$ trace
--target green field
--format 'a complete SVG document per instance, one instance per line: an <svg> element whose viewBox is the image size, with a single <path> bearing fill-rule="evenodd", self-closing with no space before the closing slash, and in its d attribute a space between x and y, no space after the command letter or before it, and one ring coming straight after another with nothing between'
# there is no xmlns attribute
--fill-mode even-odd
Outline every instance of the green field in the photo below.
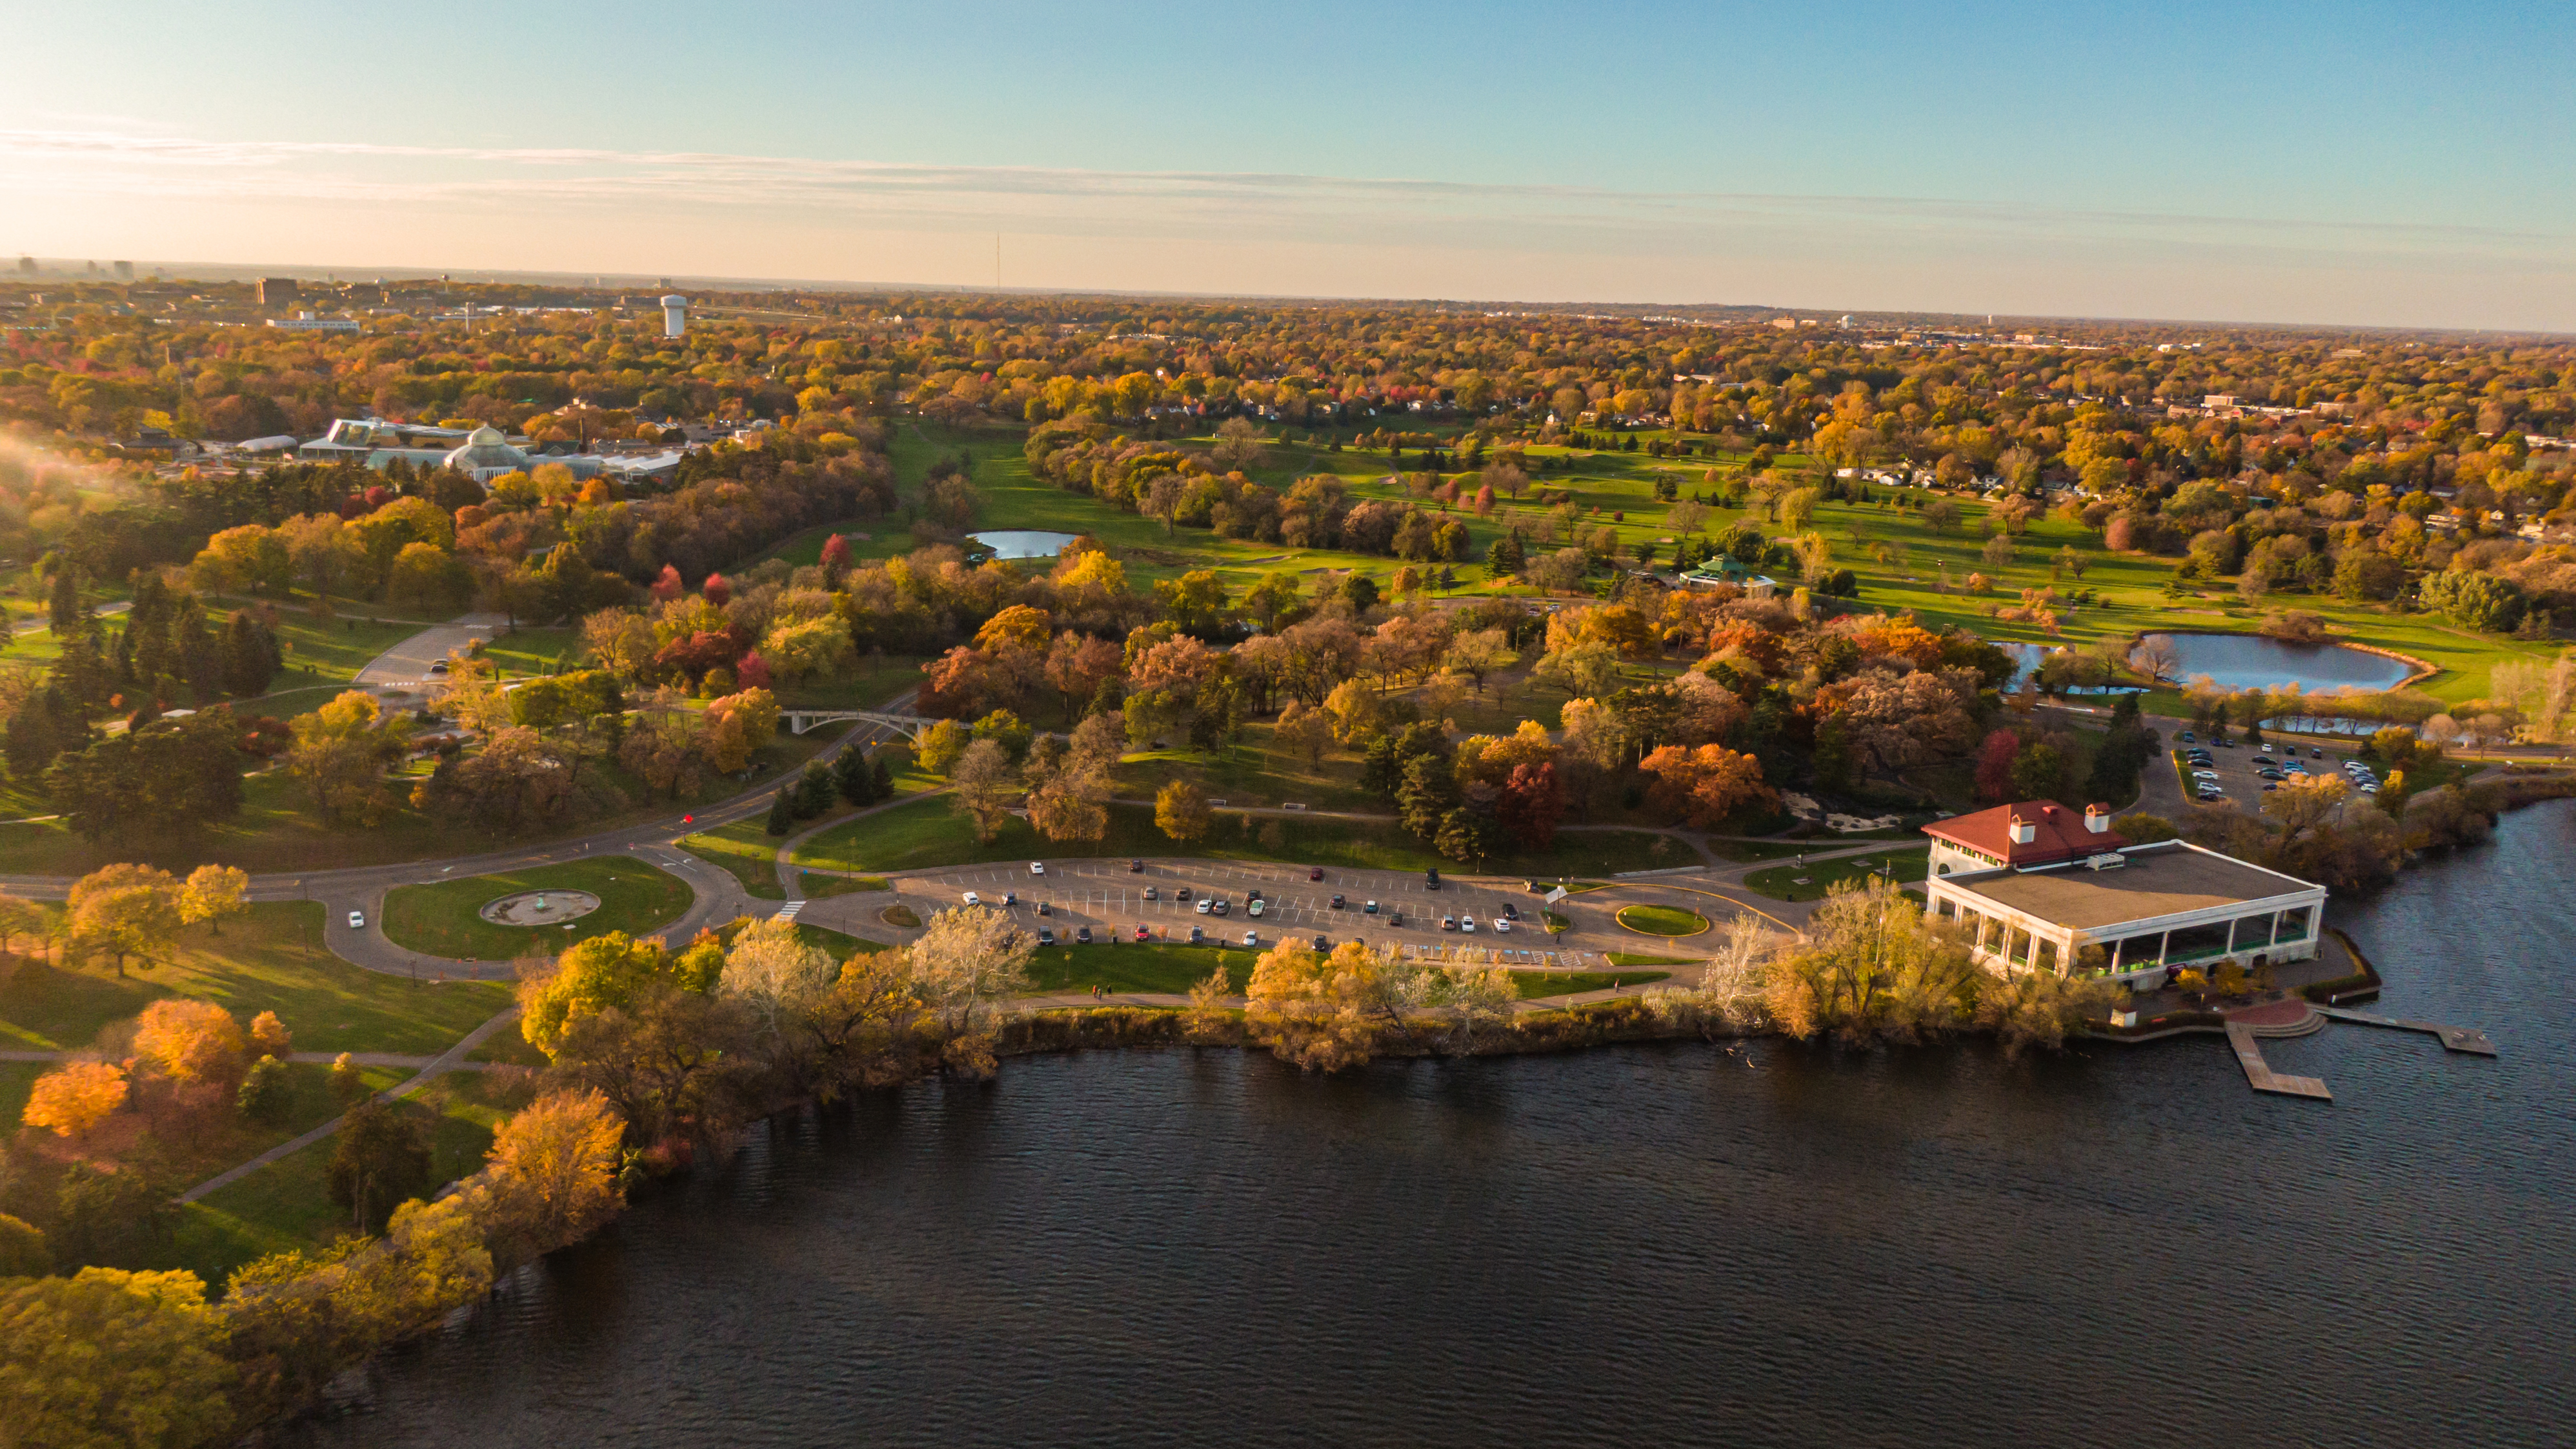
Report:
<svg viewBox="0 0 2576 1449"><path fill-rule="evenodd" d="M681 848L734 874L747 893L758 899L783 900L787 896L778 881L774 860L782 839L766 834L765 817L756 816L715 829L687 836L677 841Z"/></svg>
<svg viewBox="0 0 2576 1449"><path fill-rule="evenodd" d="M1249 949L1131 941L1120 944L1041 947L1034 954L1028 968L1033 991L1051 994L1086 990L1095 985L1127 993L1185 993L1221 962L1226 965L1233 990L1239 994L1249 980L1258 952Z"/></svg>
<svg viewBox="0 0 2576 1449"><path fill-rule="evenodd" d="M559 863L508 873L395 888L386 898L382 924L386 938L408 949L455 959L506 961L530 952L553 954L579 941L612 931L646 936L686 914L694 897L685 882L630 857L616 856ZM585 890L601 898L600 908L561 927L538 929L501 926L481 919L479 909L492 900L515 892L546 889Z"/></svg>
<svg viewBox="0 0 2576 1449"><path fill-rule="evenodd" d="M1747 875L1745 885L1754 892L1776 900L1799 902L1822 900L1833 885L1844 882L1864 883L1874 874L1885 874L1893 860L1900 883L1920 884L1928 868L1928 845L1911 848L1795 865L1776 866Z"/></svg>
<svg viewBox="0 0 2576 1449"><path fill-rule="evenodd" d="M1704 916L1686 909L1650 904L1633 904L1616 911L1616 922L1630 930L1644 934L1672 937L1683 937L1697 934L1708 929L1710 923Z"/></svg>
<svg viewBox="0 0 2576 1449"><path fill-rule="evenodd" d="M425 1055L442 1051L512 1000L508 987L490 983L427 984L363 970L339 959L322 945L323 906L312 902L256 903L213 936L204 925L185 928L171 962L146 968L129 962L127 978L119 979L109 961L22 962L0 990L0 1041L13 1048L65 1050L86 1047L109 1022L131 1017L153 998L181 995L213 1000L246 1022L262 1010L274 1010L293 1035L295 1051L375 1051Z"/></svg>
<svg viewBox="0 0 2576 1449"><path fill-rule="evenodd" d="M1443 859L1389 822L1245 816L1221 812L1208 838L1178 846L1153 825L1149 806L1111 806L1108 836L1097 843L1044 842L1025 821L1013 817L989 844L977 845L970 824L945 796L907 803L848 823L811 839L790 858L797 865L888 872L949 865L1074 856L1140 856L1267 860L1352 868L1457 871L1458 863ZM1492 857L1483 863L1486 873L1544 876L1611 873L1685 863L1696 856L1669 837L1638 830L1564 831L1551 854Z"/></svg>

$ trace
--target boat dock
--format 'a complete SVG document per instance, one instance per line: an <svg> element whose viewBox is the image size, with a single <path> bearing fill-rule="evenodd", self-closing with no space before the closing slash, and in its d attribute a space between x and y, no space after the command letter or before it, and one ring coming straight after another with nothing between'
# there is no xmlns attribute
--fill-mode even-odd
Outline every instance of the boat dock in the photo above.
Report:
<svg viewBox="0 0 2576 1449"><path fill-rule="evenodd" d="M2318 1006L2313 1009L2320 1015L2333 1020L2389 1029L2419 1032L2436 1037L2448 1051L2490 1057L2498 1056L2497 1050L2485 1033L2479 1030L2397 1018L2336 1007Z"/></svg>
<svg viewBox="0 0 2576 1449"><path fill-rule="evenodd" d="M2324 1082L2318 1078L2275 1073L2264 1059L2254 1028L2231 1021L2225 1028L2226 1036L2251 1087L2256 1091L2294 1096L2331 1102L2333 1096Z"/></svg>

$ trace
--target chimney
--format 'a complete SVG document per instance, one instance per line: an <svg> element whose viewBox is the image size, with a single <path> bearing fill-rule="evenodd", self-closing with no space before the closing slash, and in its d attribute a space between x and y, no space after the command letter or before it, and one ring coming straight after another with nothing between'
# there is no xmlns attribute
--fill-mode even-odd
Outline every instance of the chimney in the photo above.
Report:
<svg viewBox="0 0 2576 1449"><path fill-rule="evenodd" d="M2011 839L2015 844L2026 845L2035 843L2036 825L2033 820L2015 814L2011 820Z"/></svg>
<svg viewBox="0 0 2576 1449"><path fill-rule="evenodd" d="M2111 813L2107 806L2096 803L2088 806L2085 813L2085 822L2088 832L2096 834L2109 833Z"/></svg>

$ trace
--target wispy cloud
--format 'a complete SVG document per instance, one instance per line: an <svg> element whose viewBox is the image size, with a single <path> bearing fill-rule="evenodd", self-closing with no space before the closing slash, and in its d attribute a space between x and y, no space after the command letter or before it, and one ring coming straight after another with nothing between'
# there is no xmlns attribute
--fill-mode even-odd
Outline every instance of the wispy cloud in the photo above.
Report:
<svg viewBox="0 0 2576 1449"><path fill-rule="evenodd" d="M2061 209L1930 197L1627 191L1585 186L1476 183L1427 178L929 165L698 152L202 139L117 128L0 130L0 182L21 197L142 196L221 203L276 202L578 216L756 210L894 228L1050 227L1074 234L1233 237L1264 234L1287 240L1437 242L1455 247L1693 247L1724 251L1798 235L1832 248L1905 243L1934 249L2073 245L2391 260L2441 257L2563 269L2574 239L2564 235L2473 226Z"/></svg>

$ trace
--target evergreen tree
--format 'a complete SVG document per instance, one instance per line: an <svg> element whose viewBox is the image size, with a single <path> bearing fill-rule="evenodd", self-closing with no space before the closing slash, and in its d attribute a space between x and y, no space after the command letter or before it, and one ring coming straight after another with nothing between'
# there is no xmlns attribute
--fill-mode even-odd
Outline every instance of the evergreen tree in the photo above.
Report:
<svg viewBox="0 0 2576 1449"><path fill-rule="evenodd" d="M853 743L843 746L836 756L832 768L833 784L843 799L854 806L865 807L876 802L876 788L871 762L862 746Z"/></svg>
<svg viewBox="0 0 2576 1449"><path fill-rule="evenodd" d="M76 631L61 637L61 653L52 669L50 683L60 690L62 698L74 710L85 714L104 707L110 696L116 692L116 680L111 664L101 653L95 634L85 631Z"/></svg>
<svg viewBox="0 0 2576 1449"><path fill-rule="evenodd" d="M224 663L222 650L197 598L192 594L181 599L170 628L178 670L200 708L212 703L224 694Z"/></svg>
<svg viewBox="0 0 2576 1449"><path fill-rule="evenodd" d="M7 724L4 741L0 741L0 752L5 752L13 778L23 783L33 783L60 752L52 729L51 712L45 707L43 696L30 699Z"/></svg>
<svg viewBox="0 0 2576 1449"><path fill-rule="evenodd" d="M1363 787L1385 799L1392 800L1402 782L1402 763L1395 738L1380 732L1371 738L1365 752L1361 782Z"/></svg>
<svg viewBox="0 0 2576 1449"><path fill-rule="evenodd" d="M818 816L828 809L836 790L831 769L819 761L812 761L805 766L796 783L794 812L798 819L810 819Z"/></svg>
<svg viewBox="0 0 2576 1449"><path fill-rule="evenodd" d="M1525 548L1519 530L1515 527L1496 540L1489 550L1488 564L1493 576L1498 579L1519 574L1526 562Z"/></svg>
<svg viewBox="0 0 2576 1449"><path fill-rule="evenodd" d="M83 599L78 567L67 558L60 558L56 569L49 605L50 626L56 635L64 637L87 627L91 621L87 605Z"/></svg>
<svg viewBox="0 0 2576 1449"><path fill-rule="evenodd" d="M766 833L772 836L781 837L787 835L795 819L794 786L782 786L777 792L766 822Z"/></svg>
<svg viewBox="0 0 2576 1449"><path fill-rule="evenodd" d="M161 677L180 672L171 634L174 610L168 591L156 574L139 571L121 639L120 674L126 682L141 688L157 688ZM125 671L130 659L130 675Z"/></svg>
<svg viewBox="0 0 2576 1449"><path fill-rule="evenodd" d="M246 609L234 611L225 631L222 648L222 671L225 690L237 697L248 698L264 694L283 665L275 635Z"/></svg>
<svg viewBox="0 0 2576 1449"><path fill-rule="evenodd" d="M1397 791L1398 810L1405 828L1424 840L1432 840L1459 803L1454 774L1447 762L1437 755L1423 753L1405 764L1402 782Z"/></svg>
<svg viewBox="0 0 2576 1449"><path fill-rule="evenodd" d="M884 757L880 756L874 760L872 772L874 783L875 798L879 801L892 800L895 794L890 768Z"/></svg>

